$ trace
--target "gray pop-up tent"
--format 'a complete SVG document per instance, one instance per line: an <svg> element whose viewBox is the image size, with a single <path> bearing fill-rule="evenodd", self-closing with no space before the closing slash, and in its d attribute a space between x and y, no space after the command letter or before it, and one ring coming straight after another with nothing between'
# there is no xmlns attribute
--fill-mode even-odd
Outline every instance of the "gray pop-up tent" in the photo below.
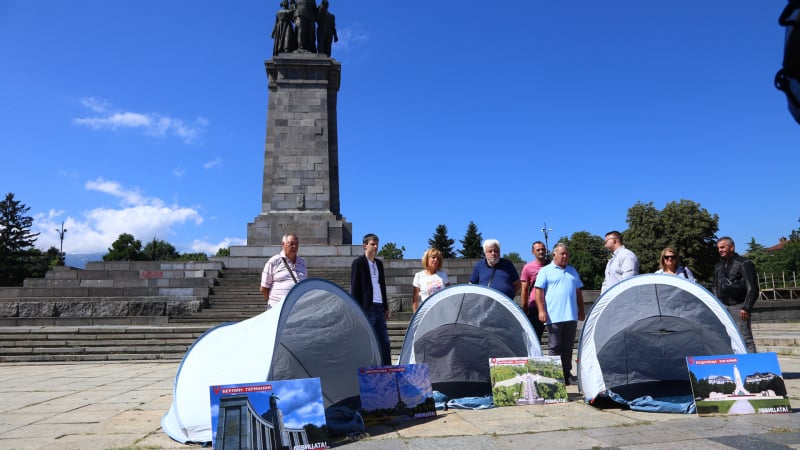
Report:
<svg viewBox="0 0 800 450"><path fill-rule="evenodd" d="M590 311L582 329L578 354L579 386L587 402L593 403L599 398L607 397L635 409L662 412L690 412L692 393L685 357L692 356L739 354L746 353L746 348L736 326L724 306L708 291L700 285L681 277L669 275L649 274L626 279L614 285L600 296Z"/></svg>
<svg viewBox="0 0 800 450"><path fill-rule="evenodd" d="M400 364L424 363L428 365L433 389L446 394L449 398L491 395L491 385L489 373L489 358L541 356L541 351L537 337L530 323L519 306L499 291L480 285L457 285L445 289L429 297L419 308L412 318L406 333L399 360Z"/></svg>
<svg viewBox="0 0 800 450"><path fill-rule="evenodd" d="M357 375L357 368L379 365L381 361L379 345L374 333L359 305L337 285L321 279L307 279L297 284L277 307L242 322L222 324L206 332L189 348L180 365L176 377L171 408L162 419L162 429L172 438L180 442L210 442L212 437L209 386L318 377L321 382L325 407L351 401L358 403L359 389Z"/></svg>

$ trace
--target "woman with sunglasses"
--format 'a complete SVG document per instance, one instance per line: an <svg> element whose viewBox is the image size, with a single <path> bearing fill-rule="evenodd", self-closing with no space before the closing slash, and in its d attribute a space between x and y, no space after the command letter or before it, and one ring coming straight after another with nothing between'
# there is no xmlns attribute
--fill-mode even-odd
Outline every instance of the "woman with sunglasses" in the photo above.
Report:
<svg viewBox="0 0 800 450"><path fill-rule="evenodd" d="M679 265L679 257L676 250L671 247L667 247L662 250L660 260L660 269L654 273L661 274L669 274L683 277L693 281L696 281L691 271L686 267Z"/></svg>

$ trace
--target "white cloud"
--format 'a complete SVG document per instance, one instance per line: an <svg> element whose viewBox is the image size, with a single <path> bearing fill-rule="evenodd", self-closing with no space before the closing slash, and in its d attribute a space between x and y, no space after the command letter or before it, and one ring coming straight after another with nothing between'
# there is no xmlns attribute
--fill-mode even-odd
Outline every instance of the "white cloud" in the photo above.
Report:
<svg viewBox="0 0 800 450"><path fill-rule="evenodd" d="M89 109L100 115L73 119L74 124L98 130L107 129L114 131L121 129L139 129L146 135L158 137L176 136L186 143L195 143L208 125L208 119L200 117L192 124L187 123L180 119L170 117L156 113L146 113L113 111L110 103L104 100L90 97L82 99L82 104Z"/></svg>
<svg viewBox="0 0 800 450"><path fill-rule="evenodd" d="M118 198L120 202L120 208L99 207L83 213L83 218L63 217L64 212L52 210L47 213L34 216L34 231L41 233L37 241L37 247L43 249L60 245L56 229L60 228L63 219L65 230L64 251L68 253L88 253L105 252L122 233L128 233L143 242L156 238L169 241L176 228L187 223L202 224L204 219L195 208L177 205L168 205L161 199L146 196L137 189L126 189L120 183L98 179L86 183L86 189L106 193Z"/></svg>
<svg viewBox="0 0 800 450"><path fill-rule="evenodd" d="M95 112L102 112L106 111L110 104L109 102L103 99L98 99L94 97L89 97L81 99L81 101L84 106L90 109Z"/></svg>
<svg viewBox="0 0 800 450"><path fill-rule="evenodd" d="M218 157L213 160L207 162L202 166L206 169L210 169L221 164L221 158Z"/></svg>
<svg viewBox="0 0 800 450"><path fill-rule="evenodd" d="M333 49L334 57L337 50L346 52L365 45L369 39L369 35L365 30L350 28L342 28L344 29L337 30L338 42L334 43L332 49Z"/></svg>
<svg viewBox="0 0 800 450"><path fill-rule="evenodd" d="M182 177L185 173L185 169L178 167L177 167L172 170L173 177L174 175L177 179L178 178Z"/></svg>
<svg viewBox="0 0 800 450"><path fill-rule="evenodd" d="M225 237L223 240L217 243L212 243L205 240L194 240L191 245L192 252L201 253L205 253L214 256L220 248L227 248L231 246L235 246L246 245L246 239Z"/></svg>

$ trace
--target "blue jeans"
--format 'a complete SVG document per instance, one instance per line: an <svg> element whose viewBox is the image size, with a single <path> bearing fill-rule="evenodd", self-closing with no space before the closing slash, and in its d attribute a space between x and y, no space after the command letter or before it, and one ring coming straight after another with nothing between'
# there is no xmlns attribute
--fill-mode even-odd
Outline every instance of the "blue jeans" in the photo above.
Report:
<svg viewBox="0 0 800 450"><path fill-rule="evenodd" d="M375 332L377 338L380 345L382 362L383 365L392 365L391 358L390 343L387 325L385 319L385 309L383 303L373 303L371 308L366 314L369 322Z"/></svg>

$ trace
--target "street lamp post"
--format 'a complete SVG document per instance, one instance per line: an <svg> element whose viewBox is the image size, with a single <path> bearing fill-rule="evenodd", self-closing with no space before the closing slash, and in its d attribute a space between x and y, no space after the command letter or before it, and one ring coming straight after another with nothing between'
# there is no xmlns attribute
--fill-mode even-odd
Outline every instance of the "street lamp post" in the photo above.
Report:
<svg viewBox="0 0 800 450"><path fill-rule="evenodd" d="M545 240L545 244L547 255L548 257L550 254L548 238L549 235L548 232L553 230L548 228L545 221L544 224L543 228L541 228L542 233L543 232Z"/></svg>
<svg viewBox="0 0 800 450"><path fill-rule="evenodd" d="M63 244L64 236L65 234L68 230L64 228L64 222L62 221L61 227L60 229L56 228L55 230L59 233L60 241L60 252L59 256L61 260L62 264L64 261Z"/></svg>

